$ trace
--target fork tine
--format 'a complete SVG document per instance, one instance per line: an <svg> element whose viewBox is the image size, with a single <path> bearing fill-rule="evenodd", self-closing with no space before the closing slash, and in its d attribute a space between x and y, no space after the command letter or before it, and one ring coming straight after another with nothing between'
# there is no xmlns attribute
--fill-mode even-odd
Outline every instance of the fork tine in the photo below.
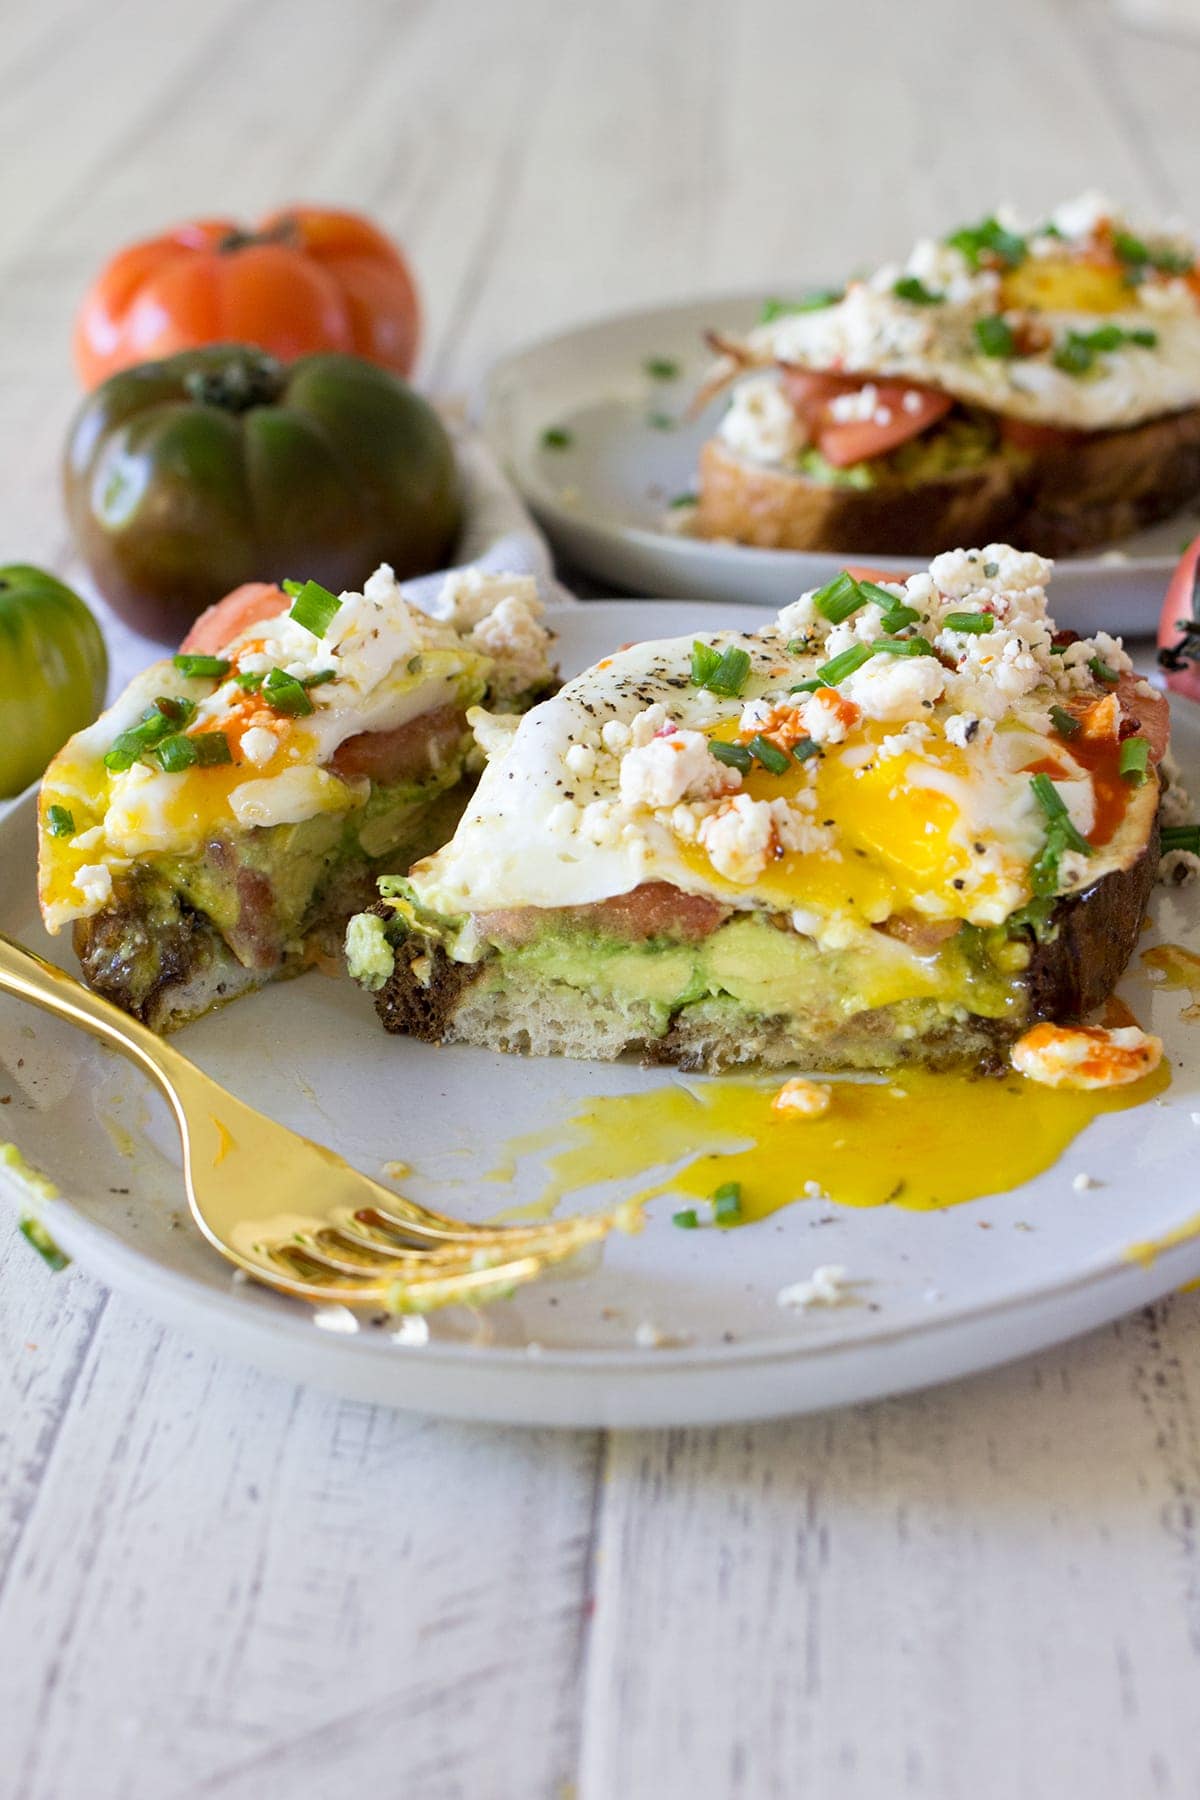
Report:
<svg viewBox="0 0 1200 1800"><path fill-rule="evenodd" d="M497 1224L472 1223L453 1219L406 1201L405 1212L375 1205L357 1209L350 1216L363 1233L359 1241L368 1242L370 1231L378 1231L385 1240L410 1239L415 1236L437 1242L520 1247L536 1242L549 1241L560 1235L571 1235L578 1223L578 1217ZM341 1228L349 1233L349 1226L343 1223Z"/></svg>
<svg viewBox="0 0 1200 1800"><path fill-rule="evenodd" d="M353 1278L389 1278L422 1282L442 1276L450 1277L503 1262L507 1251L498 1246L445 1242L432 1247L395 1246L386 1251L380 1242L357 1240L341 1226L314 1226L280 1242L259 1245L256 1260L307 1268L316 1279L327 1274ZM561 1223L570 1227L512 1247L517 1255L564 1257L607 1236L615 1221L611 1213L581 1216Z"/></svg>
<svg viewBox="0 0 1200 1800"><path fill-rule="evenodd" d="M248 1273L270 1286L283 1287L296 1297L320 1303L335 1298L347 1304L371 1305L397 1312L427 1311L451 1302L477 1303L486 1298L496 1298L574 1257L602 1237L598 1232L579 1242L560 1244L549 1250L481 1264L479 1254L440 1258L417 1256L407 1265L379 1271L380 1278L364 1283L360 1271L351 1272L303 1245L282 1244L270 1253L274 1267L267 1269L244 1263Z"/></svg>

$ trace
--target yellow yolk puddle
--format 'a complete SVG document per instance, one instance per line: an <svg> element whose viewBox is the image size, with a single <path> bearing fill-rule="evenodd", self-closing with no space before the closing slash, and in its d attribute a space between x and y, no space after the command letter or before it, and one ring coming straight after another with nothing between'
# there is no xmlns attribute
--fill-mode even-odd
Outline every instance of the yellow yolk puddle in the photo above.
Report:
<svg viewBox="0 0 1200 1800"><path fill-rule="evenodd" d="M1160 973L1156 986L1187 991L1191 997L1191 1004L1182 1009L1180 1018L1191 1021L1200 1020L1200 955L1174 944L1164 944L1141 953L1141 960L1148 969Z"/></svg>
<svg viewBox="0 0 1200 1800"><path fill-rule="evenodd" d="M520 1157L541 1152L550 1179L536 1202L509 1210L508 1217L546 1217L561 1202L598 1183L657 1177L634 1197L639 1203L667 1194L704 1204L726 1182L741 1184L742 1222L757 1220L796 1200L819 1196L847 1206L868 1207L891 1203L913 1210L934 1210L1014 1188L1047 1170L1094 1117L1139 1105L1163 1090L1171 1079L1165 1063L1151 1077L1107 1092L1077 1092L1045 1088L1015 1075L989 1079L912 1069L887 1082L835 1080L831 1108L818 1119L781 1118L770 1109L779 1085L723 1077L689 1086L672 1083L642 1094L595 1097L562 1126L510 1140L504 1161L488 1178L511 1182Z"/></svg>

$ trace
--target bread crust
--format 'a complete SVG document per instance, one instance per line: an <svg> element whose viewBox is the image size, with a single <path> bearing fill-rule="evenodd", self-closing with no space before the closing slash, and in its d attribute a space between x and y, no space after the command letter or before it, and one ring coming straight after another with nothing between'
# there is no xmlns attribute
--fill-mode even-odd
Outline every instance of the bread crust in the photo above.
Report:
<svg viewBox="0 0 1200 1800"><path fill-rule="evenodd" d="M884 483L865 489L836 486L745 459L714 436L702 447L695 534L764 548L928 556L952 545L1008 541L1046 555L1063 555L1118 539L1172 514L1200 491L1200 407L1120 430L1082 434L1071 444L1017 453L1000 450L977 468L918 484Z"/></svg>

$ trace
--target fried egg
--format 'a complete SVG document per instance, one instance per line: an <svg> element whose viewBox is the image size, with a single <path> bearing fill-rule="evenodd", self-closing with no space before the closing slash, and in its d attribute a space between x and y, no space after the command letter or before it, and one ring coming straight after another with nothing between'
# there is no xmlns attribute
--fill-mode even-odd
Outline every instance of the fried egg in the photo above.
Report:
<svg viewBox="0 0 1200 1800"><path fill-rule="evenodd" d="M504 606L523 630L521 654L528 661L532 634L538 635L543 666L547 638L534 583L527 577L486 577L467 585L465 612L458 617L458 577L448 582L445 617L430 616L407 602L390 569L381 568L358 593L345 593L323 636L292 619L287 601L276 616L248 625L221 650L219 676L191 675L169 658L139 674L111 708L64 747L47 770L40 799L39 895L50 931L98 910L105 898L92 873L98 865L115 873L146 857L185 856L216 835L291 823L362 807L371 792L367 778L329 768L342 744L361 735L394 732L416 718L451 704L462 710L481 698L500 673L506 646L485 635ZM142 755L121 769L105 763L117 739L138 726L161 702L183 704L182 736L223 740L222 760L169 771ZM261 683L278 670L307 696L294 713L275 703ZM49 827L51 807L71 825L57 835Z"/></svg>
<svg viewBox="0 0 1200 1800"><path fill-rule="evenodd" d="M862 621L863 655L893 665L888 683L864 683L856 669L823 685L816 676L849 626L821 621L808 596L761 633L708 633L700 644L716 656L744 658L744 679L735 698L697 682L692 638L657 640L627 648L587 670L507 732L479 727L492 759L453 841L411 873L420 905L446 915L593 904L657 881L738 909L774 910L823 943L840 946L889 920L905 921L917 940L960 925L998 926L1034 898L1034 865L1047 844L1048 820L1033 777L1048 783L1067 846L1056 862L1056 893L1080 889L1141 853L1157 803L1157 783L1121 777L1119 732L1136 728L1109 685L1097 688L1097 646L1084 642L1057 656L1040 581L1048 565L993 547L955 556L975 558L975 589L950 557L908 582L876 591L912 612L915 655L878 636L880 619ZM987 633L955 633L954 622L968 602L991 620ZM1163 703L1147 689L1137 703L1148 713ZM1129 667L1120 647L1105 639L1103 653ZM796 617L810 620L809 637L793 636ZM1112 681L1133 679L1103 664Z"/></svg>

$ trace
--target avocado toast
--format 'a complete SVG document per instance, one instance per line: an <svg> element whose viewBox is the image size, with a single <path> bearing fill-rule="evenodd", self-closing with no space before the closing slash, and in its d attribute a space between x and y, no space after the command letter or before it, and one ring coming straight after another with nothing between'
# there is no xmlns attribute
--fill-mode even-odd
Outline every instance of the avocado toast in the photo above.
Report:
<svg viewBox="0 0 1200 1800"><path fill-rule="evenodd" d="M336 596L309 582L289 596L268 589L254 619L222 640L221 632L140 674L111 709L67 743L45 774L39 803L39 899L50 932L70 926L88 984L155 1028L165 1031L258 986L334 954L347 917L370 897L379 870L402 868L449 837L462 810L478 760L465 711L483 699L500 709L522 707L551 688L553 677L535 584L528 578L459 573L448 578L435 618L411 606L385 566L356 594Z"/></svg>
<svg viewBox="0 0 1200 1800"><path fill-rule="evenodd" d="M1005 537L1046 554L1063 554L1118 538L1170 514L1200 490L1200 289L1193 242L1175 232L1142 232L1099 195L1086 195L1028 228L1006 212L916 247L905 261L793 302L769 302L758 325L741 338L710 335L720 358L704 394L732 386L729 408L701 452L698 504L690 523L697 535L784 549L927 555L940 545Z"/></svg>
<svg viewBox="0 0 1200 1800"><path fill-rule="evenodd" d="M877 584L845 575L795 602L764 630L641 643L606 658L519 721L471 714L489 765L453 840L407 875L381 881L381 901L349 924L348 962L389 1030L437 1041L594 1058L625 1053L705 1071L743 1063L835 1069L990 1061L1038 1020L1075 1021L1106 999L1132 951L1154 875L1166 702L1135 675L1118 641L1057 634L1045 608L1046 562L995 544L946 554L906 582Z"/></svg>

